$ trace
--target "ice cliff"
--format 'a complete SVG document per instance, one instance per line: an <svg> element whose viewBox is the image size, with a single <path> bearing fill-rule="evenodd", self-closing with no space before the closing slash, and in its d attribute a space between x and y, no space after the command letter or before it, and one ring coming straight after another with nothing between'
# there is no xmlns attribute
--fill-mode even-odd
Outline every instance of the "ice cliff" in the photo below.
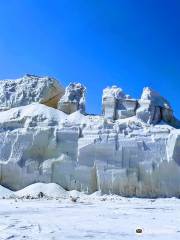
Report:
<svg viewBox="0 0 180 240"><path fill-rule="evenodd" d="M68 190L73 189L90 192L100 190L105 193L115 193L127 196L152 197L167 196L180 196L180 124L173 114L173 110L168 101L150 88L144 88L141 99L134 99L115 86L104 89L102 99L102 105L103 111L102 115L92 115L85 113L85 96L86 88L80 83L71 83L65 90L54 78L27 75L17 80L10 80L0 81L0 184L16 191L35 182L57 183Z"/></svg>

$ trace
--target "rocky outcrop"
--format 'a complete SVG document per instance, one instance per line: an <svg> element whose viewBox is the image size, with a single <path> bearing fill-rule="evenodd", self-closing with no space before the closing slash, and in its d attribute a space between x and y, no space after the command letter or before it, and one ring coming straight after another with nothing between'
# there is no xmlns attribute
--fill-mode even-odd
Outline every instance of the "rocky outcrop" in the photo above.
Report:
<svg viewBox="0 0 180 240"><path fill-rule="evenodd" d="M135 115L135 111L137 107L137 102L136 100L131 98L129 95L125 95L122 89L117 87L118 86L111 86L113 87L108 87L103 90L102 102L103 108L103 113L105 117L105 118L114 120L126 118L130 117Z"/></svg>
<svg viewBox="0 0 180 240"><path fill-rule="evenodd" d="M171 109L167 101L156 94L152 93L152 90L146 89L140 101L135 100L124 94L120 88L115 87L104 89L103 100L104 116L83 114L85 106L84 102L85 88L79 84L71 84L66 90L66 92L59 104L59 109L55 109L38 103L32 103L25 106L16 107L0 113L0 184L13 189L17 190L36 182L54 182L59 184L64 188L68 190L76 189L90 193L100 189L103 193L114 193L126 196L151 197L160 197L180 196L180 135L179 130L165 122L163 115L164 109ZM148 107L141 105L141 101L148 101ZM160 109L160 115L156 108Z"/></svg>
<svg viewBox="0 0 180 240"><path fill-rule="evenodd" d="M46 77L40 77L28 74L23 77L15 80L4 80L0 81L0 111L2 111L10 109L15 107L24 106L29 104L33 102L37 102L42 103L48 106L56 108L59 100L64 93L64 89L54 78Z"/></svg>
<svg viewBox="0 0 180 240"><path fill-rule="evenodd" d="M136 114L138 118L147 123L152 124L156 124L160 122L162 120L168 123L171 123L173 119L173 111L170 105L166 99L161 96L160 95L160 94L148 87L147 87L143 89L143 91L140 101L139 99L139 103L140 107L137 110Z"/></svg>
<svg viewBox="0 0 180 240"><path fill-rule="evenodd" d="M58 104L58 109L68 114L72 113L78 110L83 113L85 113L85 93L86 89L82 84L78 83L70 83L68 87L66 88L65 93L61 99L60 100Z"/></svg>
<svg viewBox="0 0 180 240"><path fill-rule="evenodd" d="M168 124L177 128L180 128L180 122L175 118L173 114L173 110L167 100L158 93L152 89L148 87L144 88L141 98L140 100L132 99L129 95L125 95L122 89L115 86L111 86L113 87L108 87L103 90L102 102L103 110L103 114L106 119L116 120L128 118L136 115L137 118L145 123L150 124L157 124L162 121Z"/></svg>

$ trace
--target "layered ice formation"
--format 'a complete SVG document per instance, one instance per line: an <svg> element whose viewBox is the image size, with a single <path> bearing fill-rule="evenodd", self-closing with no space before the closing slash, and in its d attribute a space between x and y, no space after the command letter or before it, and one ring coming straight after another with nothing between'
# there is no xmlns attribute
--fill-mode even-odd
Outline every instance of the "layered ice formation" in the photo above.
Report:
<svg viewBox="0 0 180 240"><path fill-rule="evenodd" d="M161 96L150 88L144 88L141 99L134 99L124 93L122 89L115 86L106 88L103 92L102 103L103 115L92 115L85 113L85 87L78 83L71 83L65 90L54 79L46 77L36 77L29 75L18 80L0 81L0 180L0 184L13 190L18 190L36 182L57 183L67 190L76 190L91 193L99 190L105 193L116 193L124 196L157 197L180 196L180 124L173 114L173 110L169 103Z"/></svg>

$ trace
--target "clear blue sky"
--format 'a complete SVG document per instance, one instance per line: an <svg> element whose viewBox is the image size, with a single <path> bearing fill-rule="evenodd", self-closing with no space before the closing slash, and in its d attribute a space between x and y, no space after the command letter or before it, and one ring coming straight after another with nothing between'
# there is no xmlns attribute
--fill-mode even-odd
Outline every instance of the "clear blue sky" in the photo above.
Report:
<svg viewBox="0 0 180 240"><path fill-rule="evenodd" d="M176 116L180 118L180 0L174 0L57 0L0 0L0 79L9 78L16 78L28 73L53 76L60 80L63 85L67 85L70 81L81 82L87 87L87 110L91 113L97 113L101 111L101 97L103 88L112 85L117 85L123 88L125 92L136 98L140 97L143 86L150 86L158 91L168 99L173 106Z"/></svg>

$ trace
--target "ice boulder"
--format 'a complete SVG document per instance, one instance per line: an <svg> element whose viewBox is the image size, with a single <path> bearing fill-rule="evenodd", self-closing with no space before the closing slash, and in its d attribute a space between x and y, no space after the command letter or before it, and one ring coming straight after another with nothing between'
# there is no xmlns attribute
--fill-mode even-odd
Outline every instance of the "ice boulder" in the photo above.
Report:
<svg viewBox="0 0 180 240"><path fill-rule="evenodd" d="M58 109L68 114L70 114L78 110L82 113L85 113L85 95L86 89L82 84L78 83L70 83L68 87L66 88L65 93L61 99L60 100L58 104Z"/></svg>
<svg viewBox="0 0 180 240"><path fill-rule="evenodd" d="M53 78L49 77L40 77L32 75L27 74L21 78L14 80L1 80L0 83L0 111L2 111L10 109L15 107L24 106L29 104L33 102L38 102L46 105L52 107L56 108L59 100L64 93L64 89L58 82L58 81Z"/></svg>

